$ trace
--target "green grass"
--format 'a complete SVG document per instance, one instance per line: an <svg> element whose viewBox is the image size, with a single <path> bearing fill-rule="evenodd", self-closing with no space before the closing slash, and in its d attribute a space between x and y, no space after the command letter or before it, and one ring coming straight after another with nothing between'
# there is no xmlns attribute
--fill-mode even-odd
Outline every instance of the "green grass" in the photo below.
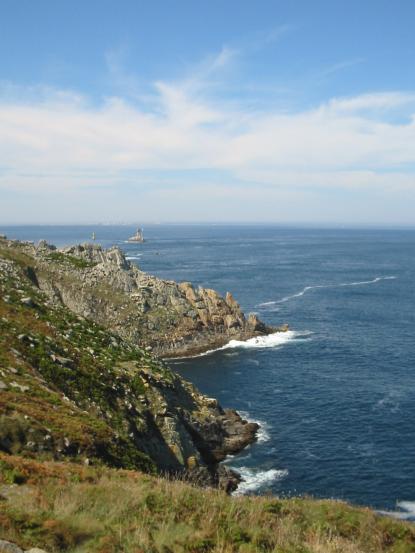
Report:
<svg viewBox="0 0 415 553"><path fill-rule="evenodd" d="M145 390L139 371L160 372L165 370L159 363L150 360L145 352L128 344L93 322L80 318L65 308L47 305L45 296L27 280L27 261L19 255L20 262L15 268L15 274L0 273L0 378L8 387L0 393L0 449L25 455L32 454L26 443L36 441L35 452L44 456L53 455L51 448L43 447L69 440L71 447L60 454L82 459L86 456L117 467L138 468L151 472L155 471L155 463L137 447L129 435L131 431L124 404L133 402L137 408L141 408L140 400ZM22 304L20 299L29 295L34 301L33 308ZM47 444L44 437L48 432L52 438ZM69 359L68 364L59 362L58 358ZM14 385L28 387L27 393ZM138 424L142 427L142 421L135 415Z"/></svg>
<svg viewBox="0 0 415 553"><path fill-rule="evenodd" d="M96 264L96 263L85 260L84 259L60 252L50 252L46 257L46 259L55 262L64 264L68 264L78 269L93 268Z"/></svg>
<svg viewBox="0 0 415 553"><path fill-rule="evenodd" d="M378 516L372 510L353 507L343 502L306 499L280 499L269 497L243 497L233 498L214 490L202 490L179 481L171 481L130 471L76 466L71 464L41 463L0 455L0 481L9 482L12 474L17 474L21 483L10 492L7 499L0 502L0 524L4 528L2 537L18 543L23 547L38 546L52 552L63 551L70 553L205 553L267 553L409 553L415 551L415 527L410 524Z"/></svg>

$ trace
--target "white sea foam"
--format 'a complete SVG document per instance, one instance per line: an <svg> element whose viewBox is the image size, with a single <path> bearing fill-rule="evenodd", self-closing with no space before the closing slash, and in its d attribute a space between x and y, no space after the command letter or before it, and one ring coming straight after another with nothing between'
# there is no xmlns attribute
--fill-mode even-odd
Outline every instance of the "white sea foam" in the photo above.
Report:
<svg viewBox="0 0 415 553"><path fill-rule="evenodd" d="M141 254L137 254L139 255L130 256L126 256L127 261L128 260L133 260L138 259L143 255Z"/></svg>
<svg viewBox="0 0 415 553"><path fill-rule="evenodd" d="M251 453L248 453L242 456L241 455L240 453L238 456L238 462L245 461L251 458ZM225 464L234 462L235 458L235 455L228 455L224 461L222 461L222 464ZM239 469L234 469L237 470Z"/></svg>
<svg viewBox="0 0 415 553"><path fill-rule="evenodd" d="M408 518L415 518L415 501L401 501L397 503L397 506L406 512Z"/></svg>
<svg viewBox="0 0 415 553"><path fill-rule="evenodd" d="M383 398L377 401L373 408L375 410L387 410L394 414L400 410L400 404L401 394L397 391L392 391L387 393Z"/></svg>
<svg viewBox="0 0 415 553"><path fill-rule="evenodd" d="M314 289L333 288L365 285L374 284L381 281L386 280L392 280L398 278L395 276L384 276L380 277L377 277L371 280L363 281L350 282L335 284L315 285L311 286L307 286L297 293L284 297L279 300L265 302L258 304L258 307L269 307L277 304L284 303L292 299L303 296L309 291Z"/></svg>
<svg viewBox="0 0 415 553"><path fill-rule="evenodd" d="M268 486L275 481L280 480L288 475L288 470L283 470L271 469L263 471L256 469L243 466L233 469L240 473L242 480L237 489L232 495L244 495L248 493L256 491L263 487Z"/></svg>
<svg viewBox="0 0 415 553"><path fill-rule="evenodd" d="M403 520L415 520L415 501L402 501L397 503L397 507L402 510L398 511L376 511L380 514Z"/></svg>
<svg viewBox="0 0 415 553"><path fill-rule="evenodd" d="M278 332L262 336L252 338L245 341L237 340L232 340L223 346L215 349L211 350L192 356L193 357L202 357L219 351L231 349L272 348L280 347L293 341L298 342L308 341L312 332L310 331L292 331L288 331ZM177 359L181 359L181 357L171 358L172 360Z"/></svg>
<svg viewBox="0 0 415 553"><path fill-rule="evenodd" d="M272 348L279 347L293 341L304 341L304 337L308 336L312 333L309 331L291 331L289 330L284 332L278 332L263 336L254 337L245 341L236 340L232 340L222 347L221 350L237 348Z"/></svg>
<svg viewBox="0 0 415 553"><path fill-rule="evenodd" d="M268 423L264 421L256 419L251 417L249 413L245 411L239 411L240 415L249 422L258 424L259 428L257 432L257 442L262 443L266 442L270 440L270 435L269 433L270 427Z"/></svg>

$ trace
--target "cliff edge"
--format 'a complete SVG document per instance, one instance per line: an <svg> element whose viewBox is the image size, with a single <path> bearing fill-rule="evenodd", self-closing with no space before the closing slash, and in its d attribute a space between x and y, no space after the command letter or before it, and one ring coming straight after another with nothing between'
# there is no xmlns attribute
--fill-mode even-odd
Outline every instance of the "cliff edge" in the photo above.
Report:
<svg viewBox="0 0 415 553"><path fill-rule="evenodd" d="M37 249L30 245L0 239L0 451L27 457L58 460L70 459L88 464L99 464L182 476L203 485L219 486L229 491L236 488L238 476L219 463L229 454L238 452L255 439L258 426L243 419L235 411L222 408L215 399L205 397L151 353L121 336L131 334L112 331L76 312L93 302L100 319L110 310L111 302L125 296L125 304L118 304L121 317L113 320L129 320L125 305L135 305L128 294L117 294L105 288L112 279L125 286L133 282L138 270L126 264L121 255L115 262L86 261L81 257L57 252L49 247ZM66 305L75 302L76 287L85 282L78 309L69 309ZM118 249L107 253L95 250L105 256L119 254ZM106 272L111 275L107 280L97 276Z"/></svg>
<svg viewBox="0 0 415 553"><path fill-rule="evenodd" d="M230 292L223 298L214 290L200 287L195 289L190 282L177 283L147 274L126 259L122 251L117 246L106 250L97 245L87 244L74 246L58 250L43 241L37 246L19 243L19 249L32 258L32 272L37 284L55 304L65 305L75 313L104 326L130 342L151 350L160 357L168 357L193 355L222 346L232 339L243 340L277 331L285 331L286 327L275 329L264 324L252 313L246 318Z"/></svg>

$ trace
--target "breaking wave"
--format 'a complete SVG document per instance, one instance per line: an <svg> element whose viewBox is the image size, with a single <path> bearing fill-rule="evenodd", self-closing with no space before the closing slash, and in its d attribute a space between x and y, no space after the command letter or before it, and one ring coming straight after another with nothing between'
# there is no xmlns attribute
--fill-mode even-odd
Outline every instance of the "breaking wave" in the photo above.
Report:
<svg viewBox="0 0 415 553"><path fill-rule="evenodd" d="M219 351L239 348L240 349L263 348L274 348L282 346L293 341L298 342L302 342L310 340L311 331L289 331L281 331L263 336L251 338L245 341L239 340L232 340L223 346L215 349L209 350L193 356L193 358L206 356ZM170 359L172 360L181 359L181 357L175 357Z"/></svg>
<svg viewBox="0 0 415 553"><path fill-rule="evenodd" d="M241 416L249 422L258 424L259 428L257 432L257 442L262 443L266 442L270 440L269 427L268 423L251 417L249 413L244 411L238 411Z"/></svg>
<svg viewBox="0 0 415 553"><path fill-rule="evenodd" d="M263 471L256 469L243 466L241 467L232 467L241 475L242 479L238 487L233 494L237 496L252 493L266 486L268 487L272 482L282 479L288 475L288 470L283 470L271 469Z"/></svg>
<svg viewBox="0 0 415 553"><path fill-rule="evenodd" d="M401 501L397 503L397 507L402 510L396 511L380 511L382 510L376 511L380 514L403 520L415 521L415 501Z"/></svg>
<svg viewBox="0 0 415 553"><path fill-rule="evenodd" d="M245 341L237 340L232 340L217 350L214 351L238 348L272 348L279 347L293 341L304 341L310 339L305 337L311 336L312 332L308 331L291 331L290 330L283 332L278 332L263 336L254 337Z"/></svg>
<svg viewBox="0 0 415 553"><path fill-rule="evenodd" d="M355 286L367 285L376 283L383 280L392 280L398 278L395 276L385 276L383 277L377 277L371 280L334 284L319 285L307 286L304 289L297 293L284 297L280 300L270 301L258 304L258 307L266 307L286 302L292 299L303 296L309 291L315 289L344 287Z"/></svg>

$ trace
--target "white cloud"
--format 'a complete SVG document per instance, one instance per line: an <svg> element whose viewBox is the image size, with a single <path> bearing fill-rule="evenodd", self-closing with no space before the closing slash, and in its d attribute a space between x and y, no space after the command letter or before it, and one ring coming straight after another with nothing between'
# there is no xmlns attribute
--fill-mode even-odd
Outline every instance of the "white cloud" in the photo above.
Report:
<svg viewBox="0 0 415 553"><path fill-rule="evenodd" d="M53 91L49 88L19 89L18 100L13 100L13 86L0 88L0 186L4 188L46 190L62 188L75 190L87 186L121 186L128 181L125 171L216 170L228 175L233 184L239 180L242 187L250 184L288 188L329 186L342 188L371 187L394 190L397 185L406 189L414 188L415 144L415 94L396 92L364 94L349 98L334 98L313 109L291 113L248 111L244 108L209 100L209 78L226 70L236 52L225 48L216 57L205 60L189 78L175 83L159 81L153 85L152 109L121 97L108 98L96 107L88 99L73 91ZM404 118L394 119L389 116L396 108Z"/></svg>
<svg viewBox="0 0 415 553"><path fill-rule="evenodd" d="M358 112L364 110L389 110L400 107L409 106L415 107L415 93L398 92L388 92L365 94L350 98L337 98L330 101L326 107L335 112L344 112L349 113Z"/></svg>

